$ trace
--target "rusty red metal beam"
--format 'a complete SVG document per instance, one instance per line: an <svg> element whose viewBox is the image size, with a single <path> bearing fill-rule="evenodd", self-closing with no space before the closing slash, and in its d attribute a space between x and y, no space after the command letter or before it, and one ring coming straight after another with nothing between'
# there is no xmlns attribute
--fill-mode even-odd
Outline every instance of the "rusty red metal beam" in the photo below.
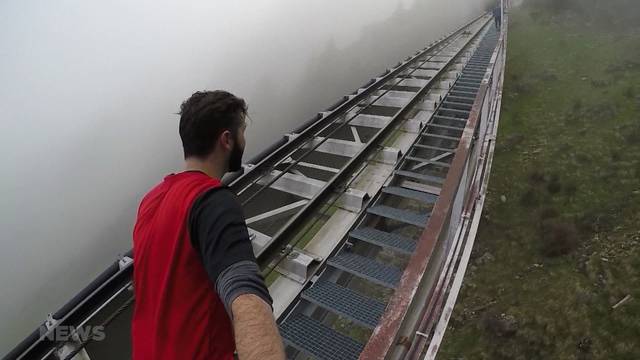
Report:
<svg viewBox="0 0 640 360"><path fill-rule="evenodd" d="M421 321L417 330L429 335L434 328L439 316L442 312L435 312L435 310L440 308L445 298L444 294L449 283L452 273L450 273L444 282L438 285L436 290L431 292L436 295L431 296L426 310L421 315ZM470 216L477 199L480 192L481 180L481 176L474 179L470 187L470 191L463 208L463 215ZM406 357L408 359L418 359L425 346L428 339L425 337L421 337L413 342ZM476 166L480 167L483 166L486 159L481 158ZM455 266L453 263L449 266ZM490 89L487 86L487 91ZM442 310L447 312L447 309Z"/></svg>
<svg viewBox="0 0 640 360"><path fill-rule="evenodd" d="M487 82L483 81L470 113L468 122L464 130L449 171L438 200L433 209L429 220L418 241L416 250L411 257L398 286L388 305L385 313L373 333L360 356L360 359L384 359L388 353L392 351L395 345L397 336L407 311L424 275L434 250L442 233L446 228L447 222L459 184L463 174L472 143L475 130L477 126L483 101L488 88Z"/></svg>

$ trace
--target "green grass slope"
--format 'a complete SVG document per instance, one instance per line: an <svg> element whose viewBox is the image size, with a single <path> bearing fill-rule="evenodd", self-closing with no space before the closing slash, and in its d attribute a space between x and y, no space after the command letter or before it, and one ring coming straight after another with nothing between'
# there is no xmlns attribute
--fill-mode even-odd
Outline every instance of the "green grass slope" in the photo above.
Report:
<svg viewBox="0 0 640 360"><path fill-rule="evenodd" d="M512 10L503 108L487 201L467 276L439 355L440 359L640 359L640 22L637 16L640 3L627 1L532 1ZM614 305L628 295L632 298L614 309Z"/></svg>

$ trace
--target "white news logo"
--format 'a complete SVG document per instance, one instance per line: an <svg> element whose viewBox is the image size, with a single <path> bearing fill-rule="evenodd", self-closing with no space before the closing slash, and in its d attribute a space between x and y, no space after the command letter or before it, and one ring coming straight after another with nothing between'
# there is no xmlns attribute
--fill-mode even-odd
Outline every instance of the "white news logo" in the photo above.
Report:
<svg viewBox="0 0 640 360"><path fill-rule="evenodd" d="M40 336L52 341L58 342L77 341L83 342L88 340L97 341L105 340L106 335L104 330L104 326L91 326L77 327L60 325L51 330L40 329Z"/></svg>

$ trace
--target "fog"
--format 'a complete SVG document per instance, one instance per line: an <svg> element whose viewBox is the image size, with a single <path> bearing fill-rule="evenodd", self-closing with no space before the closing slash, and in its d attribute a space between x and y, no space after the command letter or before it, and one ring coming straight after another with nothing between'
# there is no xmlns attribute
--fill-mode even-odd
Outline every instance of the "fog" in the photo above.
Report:
<svg viewBox="0 0 640 360"><path fill-rule="evenodd" d="M181 148L177 134L178 108L183 99L200 89L227 89L248 100L252 120L248 128L245 160L341 97L415 51L480 14L486 0L353 0L348 2L332 0L212 1L57 1L7 0L0 2L0 153L2 157L0 219L1 243L0 264L0 355L7 351L45 319L47 313L55 311L131 245L130 234L138 202L147 189L167 174L181 169Z"/></svg>

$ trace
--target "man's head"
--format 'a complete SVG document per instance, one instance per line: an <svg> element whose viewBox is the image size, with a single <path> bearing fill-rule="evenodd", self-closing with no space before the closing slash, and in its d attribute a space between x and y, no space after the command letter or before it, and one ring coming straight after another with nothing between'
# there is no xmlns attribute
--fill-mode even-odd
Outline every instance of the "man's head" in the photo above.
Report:
<svg viewBox="0 0 640 360"><path fill-rule="evenodd" d="M217 90L215 91L204 91L195 93L181 104L179 132L183 146L185 159L194 158L201 160L223 161L228 171L240 171L245 143L244 133L246 126L245 118L247 113L247 106L244 100L226 91Z"/></svg>

